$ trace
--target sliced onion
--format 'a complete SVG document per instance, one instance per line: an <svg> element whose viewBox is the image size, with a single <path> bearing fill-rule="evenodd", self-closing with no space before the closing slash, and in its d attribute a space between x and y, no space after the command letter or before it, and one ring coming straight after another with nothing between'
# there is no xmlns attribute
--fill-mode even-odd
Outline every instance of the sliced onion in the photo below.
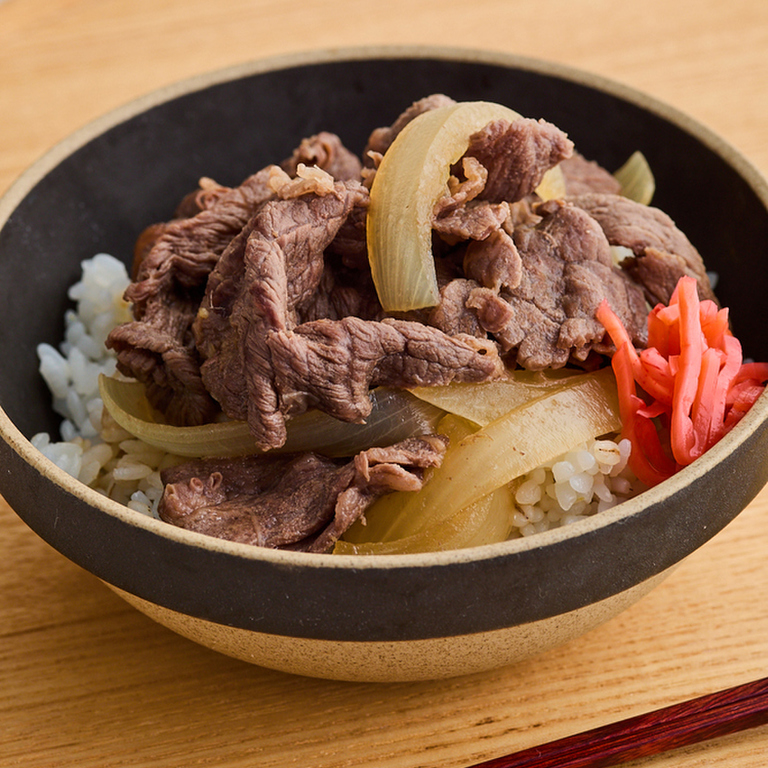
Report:
<svg viewBox="0 0 768 768"><path fill-rule="evenodd" d="M600 371L581 375L570 380L568 384L517 408L479 430L450 445L441 466L435 470L419 492L408 494L399 512L376 526L377 537L385 541L402 538L441 524L485 496L550 460L593 437L618 431L621 426L615 380L611 368L605 368Z"/></svg>
<svg viewBox="0 0 768 768"><path fill-rule="evenodd" d="M636 150L621 167L614 173L614 177L620 182L622 195L636 202L646 205L650 204L655 192L655 180L649 164L642 152Z"/></svg>
<svg viewBox="0 0 768 768"><path fill-rule="evenodd" d="M520 115L504 106L489 102L460 102L423 113L406 125L384 155L373 180L367 217L367 237L369 258L374 281L381 304L386 311L404 311L437 305L439 294L431 248L431 223L434 204L446 191L451 167L466 152L471 135L495 119L517 120Z"/></svg>
<svg viewBox="0 0 768 768"><path fill-rule="evenodd" d="M319 411L309 411L288 422L288 438L280 452L315 451L330 456L350 456L369 447L388 445L413 435L433 432L444 411L406 392L380 388L371 391L373 408L365 424L352 424L340 421ZM105 408L121 427L146 443L182 457L230 457L258 452L247 424L241 421L224 421L199 426L179 427L160 423L147 400L143 385L135 381L125 381L101 375L99 385Z"/></svg>
<svg viewBox="0 0 768 768"><path fill-rule="evenodd" d="M514 501L508 487L502 487L460 510L448 519L440 519L433 525L422 527L418 518L403 519L397 537L387 536L393 521L405 513L412 493L393 493L381 498L366 512L365 523L358 521L344 535L334 549L334 554L352 554L375 555L409 553L458 549L506 540L511 532ZM447 436L453 445L478 430L462 417L449 414L439 422L438 431Z"/></svg>
<svg viewBox="0 0 768 768"><path fill-rule="evenodd" d="M511 493L505 488L501 488L457 513L449 519L402 538L389 541L360 541L348 540L349 531L335 546L334 554L380 555L440 551L472 547L507 540L511 531L511 517L514 505Z"/></svg>
<svg viewBox="0 0 768 768"><path fill-rule="evenodd" d="M535 191L538 196L544 201L555 199L562 199L566 194L566 186L565 177L559 164L545 172L540 184Z"/></svg>
<svg viewBox="0 0 768 768"><path fill-rule="evenodd" d="M480 426L484 426L499 418L510 411L534 399L550 393L555 389L567 385L568 381L582 373L567 369L559 369L535 372L527 371L509 371L505 379L475 383L453 383L443 386L413 388L409 390L415 395L447 412L461 416Z"/></svg>

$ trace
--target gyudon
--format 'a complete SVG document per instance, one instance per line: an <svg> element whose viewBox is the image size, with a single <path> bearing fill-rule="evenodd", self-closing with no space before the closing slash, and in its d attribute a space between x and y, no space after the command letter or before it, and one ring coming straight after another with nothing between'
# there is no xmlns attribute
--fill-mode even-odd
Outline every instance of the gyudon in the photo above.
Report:
<svg viewBox="0 0 768 768"><path fill-rule="evenodd" d="M615 175L581 156L563 131L546 121L523 118L498 105L431 96L414 103L388 127L375 129L359 158L329 132L306 138L284 162L266 167L231 189L207 179L180 201L174 219L148 227L136 243L132 280L125 293L133 318L113 329L107 339L121 377L101 381L107 415L142 439L176 454L163 471L159 516L170 523L234 541L317 552L391 552L472 545L533 532L599 511L663 478L646 470L653 458L637 448L644 430L629 427L626 399L639 391L617 383L611 363L623 344L640 354L649 347L650 307L677 307L685 285L684 302L721 314L699 253L667 215L648 204L651 175L638 159L644 190L629 197L628 167ZM187 461L173 448L197 433L207 435ZM664 471L676 471L681 464L668 455ZM748 380L758 388L764 381L762 368ZM649 419L665 420L660 405ZM638 406L631 418L646 417Z"/></svg>

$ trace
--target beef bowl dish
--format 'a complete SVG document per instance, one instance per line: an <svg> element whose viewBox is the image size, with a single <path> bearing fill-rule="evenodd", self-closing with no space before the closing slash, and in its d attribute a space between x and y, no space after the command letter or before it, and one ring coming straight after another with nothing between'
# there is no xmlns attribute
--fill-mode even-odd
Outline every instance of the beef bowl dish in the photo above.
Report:
<svg viewBox="0 0 768 768"><path fill-rule="evenodd" d="M768 185L746 161L709 131L673 109L613 82L549 63L475 51L401 48L303 54L252 63L180 83L98 119L49 152L16 182L0 203L0 284L13 331L2 334L0 493L34 532L144 613L185 637L248 662L294 673L342 680L385 681L442 678L517 663L588 631L632 604L738 515L768 481L768 363L762 300L768 293Z"/></svg>

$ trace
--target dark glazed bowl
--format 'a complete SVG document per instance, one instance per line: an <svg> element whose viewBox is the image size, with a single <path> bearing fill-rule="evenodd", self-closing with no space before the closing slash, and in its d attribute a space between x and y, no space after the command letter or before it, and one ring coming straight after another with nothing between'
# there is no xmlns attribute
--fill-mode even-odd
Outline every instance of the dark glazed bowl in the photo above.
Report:
<svg viewBox="0 0 768 768"><path fill-rule="evenodd" d="M657 177L656 205L671 214L719 276L718 292L749 357L768 360L768 339L763 312L768 289L768 185L745 160L706 129L652 99L597 77L546 63L472 51L417 48L314 53L259 62L195 79L146 97L89 125L46 155L19 180L0 203L0 282L7 323L0 339L0 406L0 492L33 530L69 558L96 575L136 607L180 633L223 652L266 666L309 675L352 680L406 680L456 675L511 663L566 641L616 614L651 589L680 561L729 523L768 482L768 398L764 395L737 428L703 458L645 495L582 523L529 538L464 551L368 559L279 552L232 544L177 529L113 503L65 475L30 445L30 435L59 428L37 368L36 344L61 340L67 287L79 278L79 262L103 250L128 260L134 239L146 224L169 217L176 201L204 175L231 185L268 163L285 158L301 138L323 129L338 133L350 148L360 151L372 127L389 124L412 100L439 90L459 100L498 100L527 116L546 118L567 131L581 153L614 170L636 149L644 151Z"/></svg>

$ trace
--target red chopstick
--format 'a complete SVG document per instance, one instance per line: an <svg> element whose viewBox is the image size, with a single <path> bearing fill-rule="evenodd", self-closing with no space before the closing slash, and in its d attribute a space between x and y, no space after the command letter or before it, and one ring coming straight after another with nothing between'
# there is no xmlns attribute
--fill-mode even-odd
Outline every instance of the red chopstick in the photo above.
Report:
<svg viewBox="0 0 768 768"><path fill-rule="evenodd" d="M684 746L768 724L768 677L670 706L505 756L478 763L470 768L603 768L658 754Z"/></svg>

